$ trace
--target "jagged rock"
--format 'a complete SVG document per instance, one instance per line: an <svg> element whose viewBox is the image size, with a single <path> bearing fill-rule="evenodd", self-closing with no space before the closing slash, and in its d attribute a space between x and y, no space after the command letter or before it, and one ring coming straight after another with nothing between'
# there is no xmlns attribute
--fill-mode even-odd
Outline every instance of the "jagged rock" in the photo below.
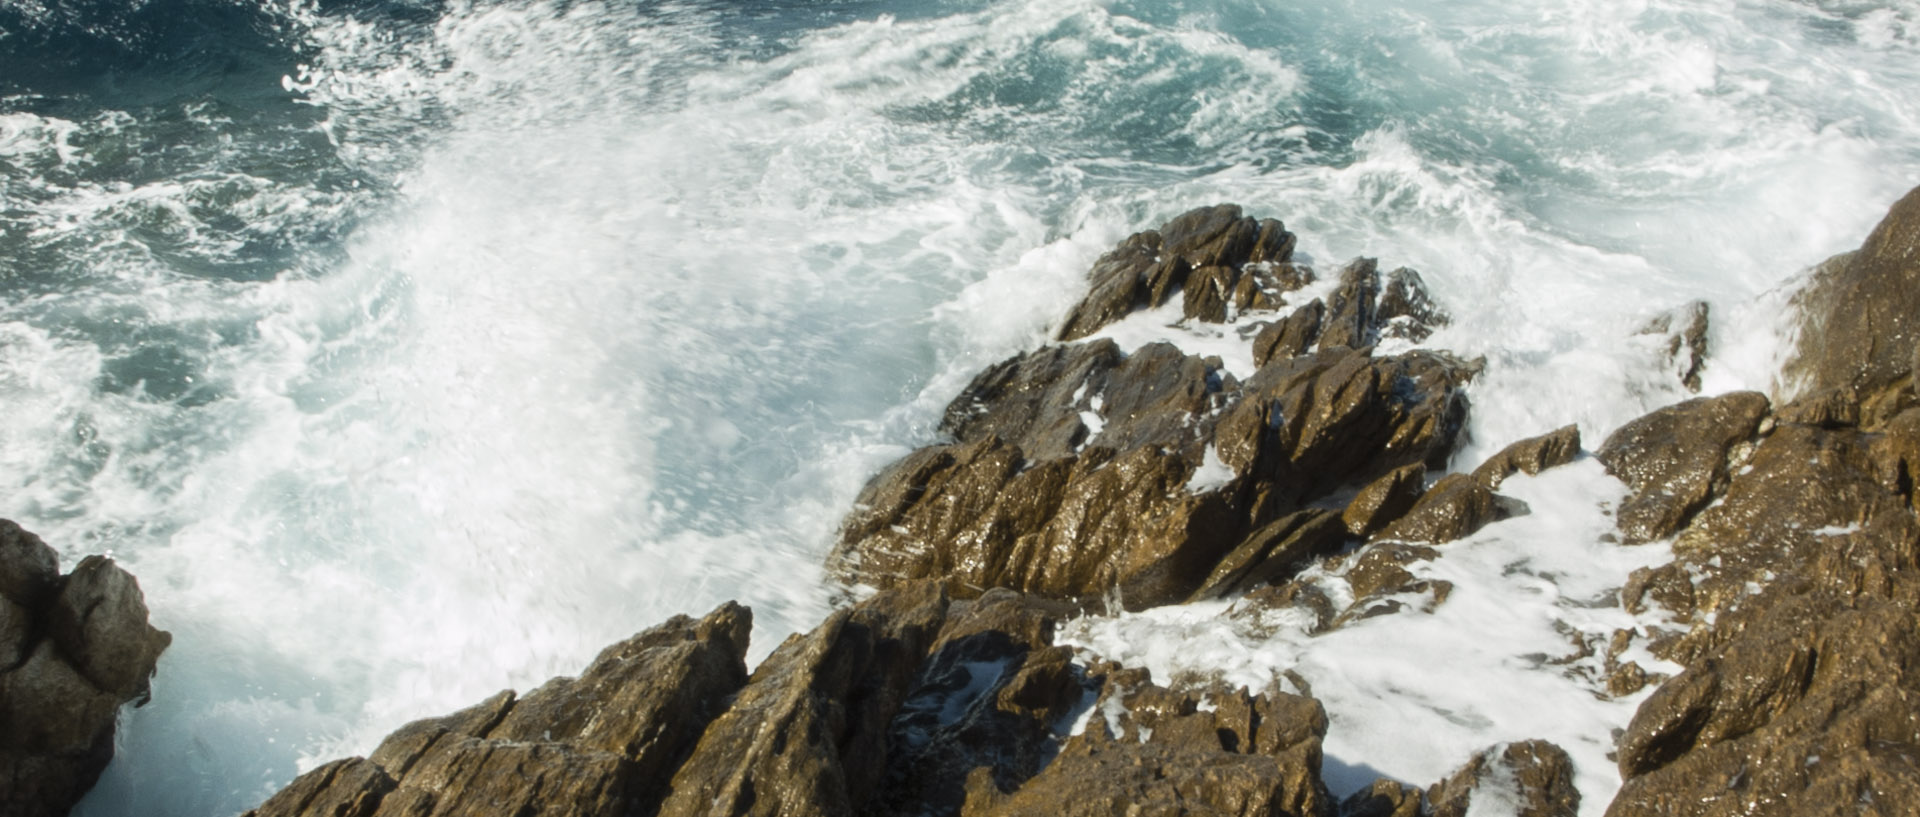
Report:
<svg viewBox="0 0 1920 817"><path fill-rule="evenodd" d="M865 807L879 792L886 766L888 729L948 612L945 591L924 582L836 612L810 634L791 638L762 663L728 709L708 726L695 749L671 780L671 792L660 807L660 817L742 815L846 815Z"/></svg>
<svg viewBox="0 0 1920 817"><path fill-rule="evenodd" d="M1915 347L1920 341L1920 187L1896 202L1858 250L1833 257L1819 266L1808 284L1792 299L1801 325L1795 357L1784 370L1787 376L1803 384L1806 392L1843 389L1860 405L1865 423L1871 427L1914 404Z"/></svg>
<svg viewBox="0 0 1920 817"><path fill-rule="evenodd" d="M105 557L89 555L68 576L59 575L57 554L39 539L10 521L0 520L0 812L13 817L62 816L87 793L112 757L116 715L123 703L144 704L159 655L171 641L171 636L150 626L143 594L134 578Z"/></svg>
<svg viewBox="0 0 1920 817"><path fill-rule="evenodd" d="M1090 273L1090 295L1072 309L1059 332L1059 340L1080 340L1137 308L1158 307L1175 291L1187 290L1186 313L1204 320L1225 320L1228 305L1238 309L1271 307L1257 304L1263 289L1269 294L1286 285L1284 278L1270 278L1271 284L1260 281L1242 282L1249 272L1267 275L1272 267L1289 261L1296 239L1279 221L1245 218L1237 205L1221 205L1188 211L1156 230L1135 234L1096 262Z"/></svg>
<svg viewBox="0 0 1920 817"><path fill-rule="evenodd" d="M1572 462L1581 451L1581 439L1577 425L1568 425L1547 434L1522 440L1509 445L1477 467L1472 474L1475 482L1489 490L1496 490L1509 477L1516 473L1536 475L1547 469Z"/></svg>
<svg viewBox="0 0 1920 817"><path fill-rule="evenodd" d="M413 722L391 734L367 759L352 758L327 764L303 775L250 813L248 817L477 817L523 813L604 814L653 813L668 792L662 787L687 757L704 730L746 681L744 661L752 614L731 602L698 621L680 616L604 650L577 679L557 678L521 699L506 691L456 714Z"/></svg>
<svg viewBox="0 0 1920 817"><path fill-rule="evenodd" d="M1426 489L1425 483L1426 469L1424 463L1415 463L1392 471L1361 489L1342 512L1342 519L1349 532L1356 537L1365 538L1405 515L1418 501Z"/></svg>
<svg viewBox="0 0 1920 817"><path fill-rule="evenodd" d="M1619 743L1619 763L1625 783L1607 813L1613 817L1697 815L1905 815L1920 801L1920 636L1913 627L1916 590L1910 581L1896 592L1897 599L1869 595L1851 599L1826 591L1773 590L1742 611L1737 637L1663 685L1641 706Z"/></svg>
<svg viewBox="0 0 1920 817"><path fill-rule="evenodd" d="M1072 607L996 588L972 602L954 602L932 652L889 729L886 786L874 813L906 815L957 814L967 800L970 776L987 797L1014 790L1036 774L1060 749L1057 731L1099 681L1088 678L1067 649L1051 646L1054 626L1074 611Z"/></svg>
<svg viewBox="0 0 1920 817"><path fill-rule="evenodd" d="M1860 422L1860 406L1851 391L1838 388L1831 388L1801 396L1775 412L1775 422L1817 426L1829 429L1857 426Z"/></svg>
<svg viewBox="0 0 1920 817"><path fill-rule="evenodd" d="M1083 733L1071 738L1046 768L1010 795L976 788L962 813L968 816L1045 814L1074 817L1168 814L1291 815L1319 817L1330 813L1331 799L1318 775L1327 720L1323 709L1312 699L1271 691L1257 695L1222 687L1180 692L1153 685L1143 670L1114 670L1102 673L1102 692L1093 712L1118 714L1091 717Z"/></svg>
<svg viewBox="0 0 1920 817"><path fill-rule="evenodd" d="M1376 334L1380 339L1395 338L1417 343L1426 340L1437 329L1450 323L1451 318L1432 301L1424 281L1417 271L1401 266L1389 273L1374 316L1377 327Z"/></svg>
<svg viewBox="0 0 1920 817"><path fill-rule="evenodd" d="M1657 316L1641 329L1639 335L1666 335L1666 357L1684 386L1697 394L1701 387L1700 373L1708 351L1709 306L1706 302L1695 300L1677 309Z"/></svg>
<svg viewBox="0 0 1920 817"><path fill-rule="evenodd" d="M1213 572L1194 595L1194 599L1215 598L1253 586L1284 581L1314 558L1336 551L1347 538L1346 527L1338 515L1326 510L1306 509L1286 516L1255 531L1218 563Z"/></svg>
<svg viewBox="0 0 1920 817"><path fill-rule="evenodd" d="M1450 542L1472 534L1488 524L1525 513L1525 505L1517 500L1493 493L1472 475L1455 473L1442 478L1423 494L1409 511L1377 534L1376 539L1435 544Z"/></svg>
<svg viewBox="0 0 1920 817"><path fill-rule="evenodd" d="M1517 817L1577 817L1581 795L1574 784L1573 762L1563 749L1547 741L1531 740L1497 746L1478 753L1461 769L1444 781L1434 785L1427 793L1430 817L1464 817L1471 813L1513 815Z"/></svg>
<svg viewBox="0 0 1920 817"><path fill-rule="evenodd" d="M1674 542L1675 557L1694 575L1694 605L1702 611L1718 611L1749 595L1749 587L1789 575L1826 582L1849 595L1886 585L1886 577L1871 574L1904 569L1912 542L1920 538L1920 529L1898 483L1889 480L1888 449L1872 434L1784 424L1760 444L1717 504L1706 510Z"/></svg>
<svg viewBox="0 0 1920 817"><path fill-rule="evenodd" d="M841 577L884 587L925 577L946 577L974 587L1006 587L1057 598L1099 597L1114 589L1131 609L1184 600L1206 585L1220 561L1251 533L1319 496L1414 462L1444 462L1464 421L1466 366L1447 356L1423 351L1382 359L1344 348L1279 362L1262 369L1244 386L1221 373L1218 362L1185 355L1165 344L1151 344L1123 358L1108 341L1043 349L989 369L950 406L944 428L956 442L917 451L877 476L863 493L829 562Z"/></svg>
<svg viewBox="0 0 1920 817"><path fill-rule="evenodd" d="M1420 790L1386 778L1379 778L1365 788L1353 793L1341 802L1338 812L1339 817L1422 817L1423 794Z"/></svg>
<svg viewBox="0 0 1920 817"><path fill-rule="evenodd" d="M1377 327L1375 312L1380 295L1380 280L1376 258L1354 258L1339 274L1340 285L1329 298L1319 342L1322 348L1346 347L1355 349L1370 346Z"/></svg>
<svg viewBox="0 0 1920 817"><path fill-rule="evenodd" d="M1596 455L1613 475L1625 482L1630 492L1617 511L1616 522L1630 544L1660 539L1676 532L1727 483L1729 451L1754 436L1769 408L1766 396L1751 392L1739 392L1712 398L1698 398L1657 410L1622 426L1608 437Z"/></svg>
<svg viewBox="0 0 1920 817"><path fill-rule="evenodd" d="M1267 325L1256 336L1254 344L1254 357L1256 364L1264 367L1275 360L1284 360L1305 354L1312 346L1320 334L1326 311L1324 302L1317 299L1297 309L1284 319Z"/></svg>

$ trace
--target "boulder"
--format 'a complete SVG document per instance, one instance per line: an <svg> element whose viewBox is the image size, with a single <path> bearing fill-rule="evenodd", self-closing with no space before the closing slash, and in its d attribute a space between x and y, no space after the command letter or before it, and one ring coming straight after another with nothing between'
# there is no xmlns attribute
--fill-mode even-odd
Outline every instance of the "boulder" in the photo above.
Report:
<svg viewBox="0 0 1920 817"><path fill-rule="evenodd" d="M1442 544L1466 537L1488 524L1525 513L1525 503L1492 492L1472 475L1455 473L1442 478L1421 496L1409 511L1376 535L1377 539L1432 544Z"/></svg>
<svg viewBox="0 0 1920 817"><path fill-rule="evenodd" d="M1426 490L1425 480L1426 470L1424 463L1414 463L1394 470L1370 483L1359 491L1342 512L1342 520L1351 534L1357 537L1365 538L1405 515L1417 502Z"/></svg>
<svg viewBox="0 0 1920 817"><path fill-rule="evenodd" d="M1741 392L1709 398L1698 398L1655 411L1628 423L1609 435L1596 454L1608 471L1626 484L1630 492L1616 512L1617 525L1629 543L1648 542L1674 534L1726 484L1729 474L1728 459L1735 446L1754 438L1770 406L1764 394Z"/></svg>
<svg viewBox="0 0 1920 817"><path fill-rule="evenodd" d="M146 704L150 679L172 636L150 626L145 600L136 580L106 557L89 555L65 576L59 575L57 554L40 540L11 521L0 520L0 813L21 817L63 815L87 793L112 757L116 717L123 703Z"/></svg>
<svg viewBox="0 0 1920 817"><path fill-rule="evenodd" d="M1895 204L1858 250L1836 256L1817 267L1808 283L1792 299L1800 329L1793 357L1783 372L1802 393L1838 389L1847 392L1860 407L1869 428L1914 404L1915 347L1920 344L1920 188L1914 189Z"/></svg>
<svg viewBox="0 0 1920 817"><path fill-rule="evenodd" d="M1511 444L1485 461L1471 473L1475 482L1489 490L1496 490L1509 477L1517 473L1536 475L1548 469L1572 462L1581 452L1581 438L1577 425L1568 425L1547 434L1521 440Z"/></svg>

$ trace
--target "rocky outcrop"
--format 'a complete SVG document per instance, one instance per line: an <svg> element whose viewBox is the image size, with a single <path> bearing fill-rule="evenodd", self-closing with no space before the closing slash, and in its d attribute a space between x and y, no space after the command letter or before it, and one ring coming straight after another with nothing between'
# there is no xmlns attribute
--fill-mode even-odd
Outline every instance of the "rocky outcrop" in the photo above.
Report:
<svg viewBox="0 0 1920 817"><path fill-rule="evenodd" d="M1766 397L1752 391L1709 398L1699 398L1661 409L1630 422L1609 435L1596 454L1609 471L1629 486L1630 494L1616 511L1617 524L1629 543L1646 542L1672 535L1727 484L1735 447L1754 438L1770 407Z"/></svg>
<svg viewBox="0 0 1920 817"><path fill-rule="evenodd" d="M1830 260L1795 301L1803 320L1800 355L1789 370L1811 386L1768 418L1754 397L1729 395L1757 406L1739 411L1715 441L1733 441L1723 454L1703 454L1677 483L1716 500L1678 527L1672 563L1635 574L1621 593L1629 610L1658 605L1674 615L1678 629L1655 638L1653 651L1686 666L1649 696L1619 741L1619 766L1625 781L1609 815L1750 815L1907 814L1920 798L1920 646L1911 625L1920 615L1920 500L1913 476L1920 459L1920 409L1911 408L1914 253L1920 190L1900 202L1860 251ZM1737 430L1753 422L1752 440Z"/></svg>
<svg viewBox="0 0 1920 817"><path fill-rule="evenodd" d="M139 583L107 557L88 556L68 575L59 575L57 554L41 540L10 521L0 520L0 812L21 817L64 815L89 790L112 757L116 715L124 703L146 704L158 657L171 641L170 635L151 627Z"/></svg>
<svg viewBox="0 0 1920 817"><path fill-rule="evenodd" d="M1838 389L1861 407L1866 426L1873 427L1915 404L1913 377L1920 340L1920 187L1895 204L1858 250L1833 257L1816 269L1810 281L1791 302L1800 323L1796 354L1784 371L1803 394Z"/></svg>
<svg viewBox="0 0 1920 817"><path fill-rule="evenodd" d="M682 764L705 729L746 681L744 658L752 616L745 608L727 603L699 621L681 616L606 649L578 678L559 678L520 698L506 691L460 713L411 723L387 737L369 757L333 761L303 775L252 812L247 817L388 817L455 817L528 813L601 814L655 813L667 791L663 785Z"/></svg>
<svg viewBox="0 0 1920 817"><path fill-rule="evenodd" d="M935 576L977 588L1004 587L1064 600L1115 597L1131 610L1226 592L1278 578L1342 543L1324 523L1300 528L1307 504L1411 465L1444 467L1466 415L1463 387L1475 368L1445 354L1423 351L1375 357L1369 345L1385 334L1417 335L1443 319L1410 269L1393 272L1384 285L1373 261L1364 258L1345 267L1333 296L1298 308L1296 315L1326 315L1326 320L1285 321L1287 341L1267 344L1267 361L1242 384L1216 360L1189 355L1164 342L1126 351L1107 339L1047 347L1000 363L978 376L946 410L941 431L948 441L915 452L879 474L864 490L828 562L842 580L885 588ZM1122 244L1095 266L1094 293L1069 316L1065 337L1078 337L1134 308L1157 304L1185 286L1190 305L1224 303L1233 309L1196 311L1194 319L1235 319L1241 306L1262 311L1279 305L1278 293L1311 279L1312 271L1285 264L1294 239L1274 222L1255 222L1230 206L1196 210ZM1269 295L1230 298L1266 276L1280 276L1249 291Z"/></svg>
<svg viewBox="0 0 1920 817"><path fill-rule="evenodd" d="M389 736L371 756L331 762L304 775L249 814L341 817L541 814L624 815L1020 815L1042 807L1068 814L1123 814L1131 802L1205 802L1230 814L1325 815L1330 801L1318 776L1327 716L1309 697L1218 687L1179 691L1156 685L1144 671L1082 664L1052 642L1054 626L1076 608L999 589L969 601L952 601L938 583L923 582L886 592L832 615L814 631L788 639L748 677L742 664L750 613L731 603L700 620L679 617L607 650L577 679L558 679L521 698L508 691L453 715L411 723Z"/></svg>

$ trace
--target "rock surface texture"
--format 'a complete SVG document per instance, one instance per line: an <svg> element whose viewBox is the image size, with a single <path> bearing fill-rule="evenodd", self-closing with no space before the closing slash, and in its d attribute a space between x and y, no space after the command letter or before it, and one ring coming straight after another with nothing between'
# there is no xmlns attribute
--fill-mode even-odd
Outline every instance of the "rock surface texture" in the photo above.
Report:
<svg viewBox="0 0 1920 817"><path fill-rule="evenodd" d="M1609 815L1889 815L1913 813L1920 800L1920 643L1913 624L1920 619L1920 497L1913 478L1920 461L1920 409L1913 408L1916 277L1920 272L1920 190L1899 202L1860 250L1828 261L1796 301L1803 323L1798 356L1789 371L1810 384L1801 397L1769 414L1759 395L1729 395L1716 400L1741 402L1710 410L1696 400L1656 423L1663 427L1699 423L1692 449L1662 455L1654 434L1602 450L1610 466L1632 469L1650 460L1661 475L1635 496L1657 489L1657 506L1707 505L1700 511L1621 514L1621 528L1654 520L1644 535L1674 535L1674 562L1636 574L1621 592L1629 609L1657 605L1675 614L1679 629L1657 637L1650 647L1687 667L1648 697L1619 741L1618 761L1625 783L1609 810Z"/></svg>
<svg viewBox="0 0 1920 817"><path fill-rule="evenodd" d="M1094 266L1092 294L1067 317L1062 338L1085 338L1114 320L1187 292L1187 320L1212 321L1292 311L1255 338L1264 363L1242 383L1217 360L1190 355L1162 342L1127 351L1106 338L1051 346L997 364L976 378L946 410L941 443L918 450L876 476L862 494L829 562L843 580L886 588L929 577L951 580L956 587L1003 587L1062 600L1117 597L1129 610L1156 606L1281 578L1310 558L1340 547L1343 537L1312 534L1279 548L1274 527L1345 486L1364 485L1409 466L1444 467L1464 423L1468 404L1462 390L1475 368L1450 356L1425 350L1378 357L1371 346L1384 337L1419 337L1446 318L1429 300L1417 273L1398 269L1383 280L1372 259L1360 259L1344 267L1331 296L1296 305L1286 299L1314 273L1289 262L1294 239L1275 221L1256 221L1225 205L1192 211L1154 231L1133 236Z"/></svg>
<svg viewBox="0 0 1920 817"><path fill-rule="evenodd" d="M460 713L413 723L389 736L371 756L332 762L304 775L250 813L250 817L410 815L788 815L1129 814L1138 803L1156 805L1149 813L1328 815L1331 802L1318 775L1327 716L1314 700L1271 690L1258 694L1223 687L1177 691L1154 684L1144 671L1076 664L1067 650L1051 644L1054 625L1074 608L1000 589L969 601L952 601L938 583L922 582L891 590L834 614L812 632L789 639L748 677L742 664L750 613L729 603L700 620L679 617L608 649L577 679L557 679L522 698L507 691Z"/></svg>
<svg viewBox="0 0 1920 817"><path fill-rule="evenodd" d="M171 636L150 626L144 598L135 579L104 556L87 556L68 575L60 575L54 550L10 521L0 520L0 812L13 817L63 816L90 789L112 756L116 716L123 703L146 704L157 661Z"/></svg>

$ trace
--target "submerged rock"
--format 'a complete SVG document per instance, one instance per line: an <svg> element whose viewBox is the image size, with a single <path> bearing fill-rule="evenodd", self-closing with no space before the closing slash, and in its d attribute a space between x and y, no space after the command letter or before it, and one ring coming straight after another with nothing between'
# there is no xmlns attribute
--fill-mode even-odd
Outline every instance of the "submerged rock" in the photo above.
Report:
<svg viewBox="0 0 1920 817"><path fill-rule="evenodd" d="M88 556L65 576L59 575L57 554L39 539L10 521L0 520L0 813L19 817L62 816L89 791L112 757L116 717L123 703L146 704L158 658L171 641L171 636L150 626L144 598L136 579L103 556Z"/></svg>
<svg viewBox="0 0 1920 817"><path fill-rule="evenodd" d="M1515 817L1577 817L1581 797L1573 782L1574 763L1563 749L1547 741L1532 740L1497 746L1476 754L1466 765L1447 779L1434 785L1427 793L1429 817L1465 817L1470 814L1511 814Z"/></svg>

